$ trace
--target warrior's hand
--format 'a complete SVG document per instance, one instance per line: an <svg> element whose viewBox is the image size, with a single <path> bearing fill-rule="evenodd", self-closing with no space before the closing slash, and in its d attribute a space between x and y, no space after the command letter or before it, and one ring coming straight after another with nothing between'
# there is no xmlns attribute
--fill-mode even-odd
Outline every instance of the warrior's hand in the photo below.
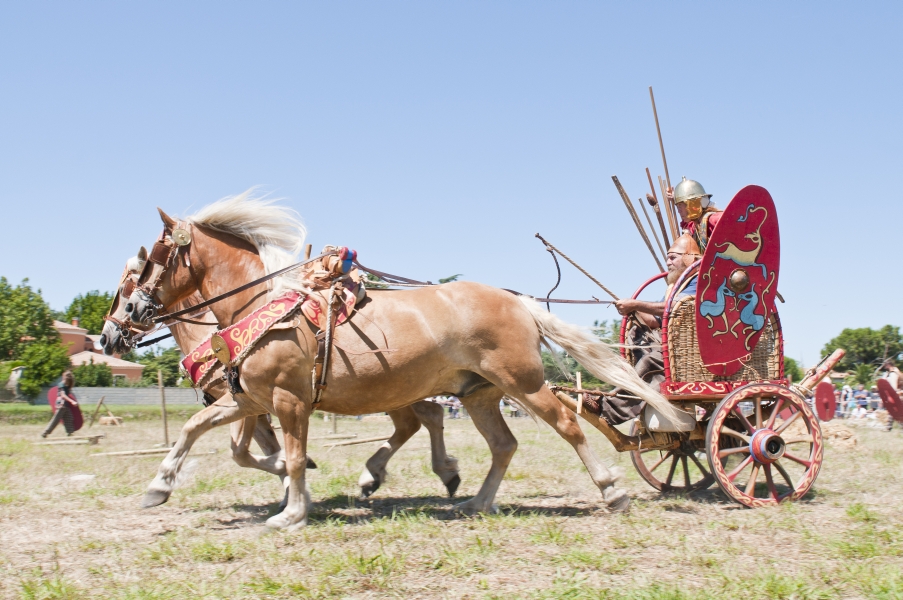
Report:
<svg viewBox="0 0 903 600"><path fill-rule="evenodd" d="M672 203L674 202L674 195L673 188L668 188L666 191L666 197L669 202Z"/></svg>
<svg viewBox="0 0 903 600"><path fill-rule="evenodd" d="M638 307L638 302L633 299L621 299L614 303L618 313L625 316L631 313L636 311Z"/></svg>

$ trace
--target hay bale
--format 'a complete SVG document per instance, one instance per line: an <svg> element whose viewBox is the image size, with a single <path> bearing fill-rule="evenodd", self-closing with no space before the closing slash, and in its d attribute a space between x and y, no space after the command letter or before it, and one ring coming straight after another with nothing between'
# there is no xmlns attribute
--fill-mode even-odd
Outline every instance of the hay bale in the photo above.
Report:
<svg viewBox="0 0 903 600"><path fill-rule="evenodd" d="M102 425L117 426L122 425L124 419L120 417L110 416L102 416L99 420L99 424Z"/></svg>
<svg viewBox="0 0 903 600"><path fill-rule="evenodd" d="M838 421L821 422L821 427L824 439L831 441L834 447L844 450L852 450L857 448L858 440L853 431Z"/></svg>

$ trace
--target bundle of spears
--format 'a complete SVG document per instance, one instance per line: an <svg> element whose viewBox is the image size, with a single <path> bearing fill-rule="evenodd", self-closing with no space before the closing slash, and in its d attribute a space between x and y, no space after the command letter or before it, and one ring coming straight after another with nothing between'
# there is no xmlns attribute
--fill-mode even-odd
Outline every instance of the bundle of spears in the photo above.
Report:
<svg viewBox="0 0 903 600"><path fill-rule="evenodd" d="M647 232L633 204L616 175L611 177L637 229L661 272L666 272L667 250L680 234L680 221L676 206L669 194L672 190L669 173L653 91L651 85L649 91L664 169L665 177L658 176L658 186L661 197L660 201L649 167L645 169L651 192L646 194L645 200L653 209L661 234L660 238L642 198L637 200L646 220L659 253L657 253ZM556 254L565 259L602 289L617 302L618 297L600 282L574 261L537 233L536 237L545 244L546 250L553 256L558 274L558 280L547 296L551 296L560 283L561 273ZM665 218L669 224L666 228Z"/></svg>

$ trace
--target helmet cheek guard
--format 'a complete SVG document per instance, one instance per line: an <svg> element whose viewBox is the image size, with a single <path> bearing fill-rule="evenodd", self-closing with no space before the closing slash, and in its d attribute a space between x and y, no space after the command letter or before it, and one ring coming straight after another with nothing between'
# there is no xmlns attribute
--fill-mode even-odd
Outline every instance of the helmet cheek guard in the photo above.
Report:
<svg viewBox="0 0 903 600"><path fill-rule="evenodd" d="M693 221L699 218L703 213L703 208L702 202L703 198L693 198L686 201L685 203L688 220Z"/></svg>

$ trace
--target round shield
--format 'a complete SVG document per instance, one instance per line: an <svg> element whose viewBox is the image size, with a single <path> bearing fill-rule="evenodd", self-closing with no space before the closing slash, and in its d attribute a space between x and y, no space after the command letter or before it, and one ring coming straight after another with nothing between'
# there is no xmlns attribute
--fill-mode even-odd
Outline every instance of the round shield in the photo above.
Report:
<svg viewBox="0 0 903 600"><path fill-rule="evenodd" d="M707 370L717 376L730 376L748 362L773 309L778 280L780 257L780 238L776 208L768 190L751 184L740 190L726 208L710 238L700 264L697 286L696 307L696 326L700 355Z"/></svg>
<svg viewBox="0 0 903 600"><path fill-rule="evenodd" d="M886 379L879 379L877 382L878 391L887 412L897 421L903 423L903 404L897 392Z"/></svg>
<svg viewBox="0 0 903 600"><path fill-rule="evenodd" d="M835 389L833 385L827 382L821 382L816 386L815 395L815 407L820 421L829 421L835 417L836 402L834 393Z"/></svg>
<svg viewBox="0 0 903 600"><path fill-rule="evenodd" d="M56 404L58 397L58 386L54 386L49 388L47 396L48 402L51 408L52 414L55 414L56 410Z"/></svg>

